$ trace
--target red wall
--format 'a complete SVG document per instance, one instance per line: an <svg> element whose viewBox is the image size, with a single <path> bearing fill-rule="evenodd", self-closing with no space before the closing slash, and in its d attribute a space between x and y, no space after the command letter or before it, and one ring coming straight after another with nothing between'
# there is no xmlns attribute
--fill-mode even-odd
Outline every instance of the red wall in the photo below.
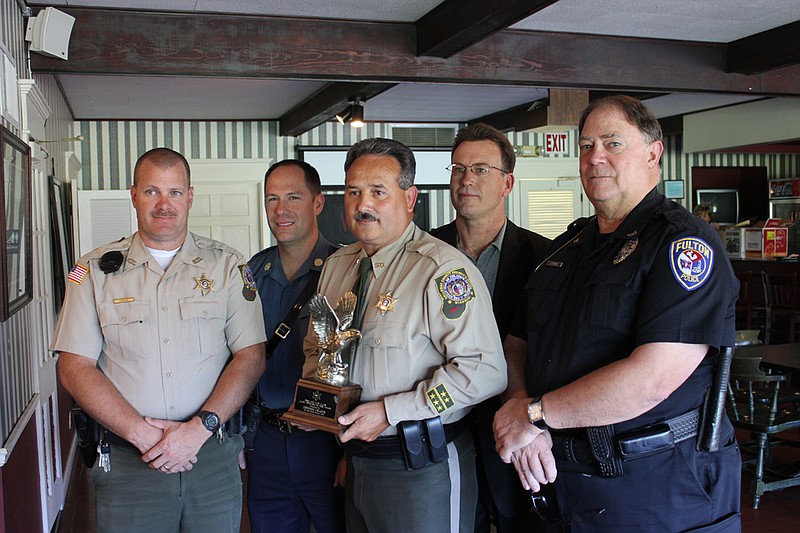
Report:
<svg viewBox="0 0 800 533"><path fill-rule="evenodd" d="M0 470L0 485L2 489L0 505L0 533L26 533L41 532L43 527L42 521L41 498L39 484L39 468L35 417L31 417L20 438L9 457L7 462Z"/></svg>

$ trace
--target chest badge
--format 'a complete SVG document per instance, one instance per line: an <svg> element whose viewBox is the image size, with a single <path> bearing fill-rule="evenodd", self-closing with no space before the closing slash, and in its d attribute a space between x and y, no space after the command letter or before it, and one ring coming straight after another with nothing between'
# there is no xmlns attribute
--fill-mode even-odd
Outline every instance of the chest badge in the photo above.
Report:
<svg viewBox="0 0 800 533"><path fill-rule="evenodd" d="M393 297L393 291L390 291L385 294L379 294L378 303L374 307L378 309L381 313L381 317L385 315L388 310L394 312L395 310L394 306L398 299Z"/></svg>
<svg viewBox="0 0 800 533"><path fill-rule="evenodd" d="M714 253L712 248L702 239L695 237L685 237L673 241L670 246L670 266L676 281L687 291L696 290L706 282L712 272L714 264Z"/></svg>
<svg viewBox="0 0 800 533"><path fill-rule="evenodd" d="M203 296L205 296L209 293L214 291L213 285L214 281L207 278L206 274L204 272L200 278L194 278L196 282L196 287L195 285L194 290L200 290Z"/></svg>
<svg viewBox="0 0 800 533"><path fill-rule="evenodd" d="M613 259L613 264L615 265L620 263L624 260L631 255L638 245L639 240L636 238L627 241L617 253Z"/></svg>

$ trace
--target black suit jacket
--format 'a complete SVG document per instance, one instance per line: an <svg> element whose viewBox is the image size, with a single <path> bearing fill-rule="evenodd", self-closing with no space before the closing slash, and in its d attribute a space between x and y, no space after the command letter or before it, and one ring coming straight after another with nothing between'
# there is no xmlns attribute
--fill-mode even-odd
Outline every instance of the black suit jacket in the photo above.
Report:
<svg viewBox="0 0 800 533"><path fill-rule="evenodd" d="M541 254L550 243L549 239L518 226L508 220L501 247L501 251L494 291L492 297L493 310L501 339L505 339L516 313L517 307L522 301L523 289ZM474 408L476 439L486 478L492 498L500 513L507 517L515 517L526 510L524 495L520 496L521 484L512 466L502 462L496 452L492 426L494 415L501 405L499 397L494 397L483 402ZM455 221L430 231L432 235L457 248L457 232Z"/></svg>

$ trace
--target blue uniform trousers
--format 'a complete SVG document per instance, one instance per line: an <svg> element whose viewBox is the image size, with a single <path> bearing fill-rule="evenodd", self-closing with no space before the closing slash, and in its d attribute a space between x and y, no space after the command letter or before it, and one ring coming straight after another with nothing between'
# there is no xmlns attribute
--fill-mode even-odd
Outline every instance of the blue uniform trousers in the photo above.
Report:
<svg viewBox="0 0 800 533"><path fill-rule="evenodd" d="M308 432L296 429L290 433L284 433L272 425L263 422L259 427L254 450L248 452L247 504L252 533L308 533L312 522L318 533L344 533L344 492L342 488L334 488L335 471L343 454L332 434L321 431Z"/></svg>

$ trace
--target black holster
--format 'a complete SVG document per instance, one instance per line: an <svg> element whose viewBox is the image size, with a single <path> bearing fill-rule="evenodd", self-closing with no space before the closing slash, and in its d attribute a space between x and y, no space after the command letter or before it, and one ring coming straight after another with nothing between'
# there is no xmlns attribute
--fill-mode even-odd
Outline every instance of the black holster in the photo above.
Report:
<svg viewBox="0 0 800 533"><path fill-rule="evenodd" d="M241 410L242 414L244 430L242 434L244 441L246 450L251 451L255 448L256 434L261 421L261 411L260 407L252 397L244 405Z"/></svg>
<svg viewBox="0 0 800 533"><path fill-rule="evenodd" d="M72 407L71 414L72 420L78 436L79 451L82 459L87 468L92 468L95 462L97 455L97 447L100 440L102 427L78 405Z"/></svg>
<svg viewBox="0 0 800 533"><path fill-rule="evenodd" d="M398 424L398 432L405 462L408 470L419 469L431 464L442 462L448 458L447 441L441 418L436 417L419 421L403 421Z"/></svg>

